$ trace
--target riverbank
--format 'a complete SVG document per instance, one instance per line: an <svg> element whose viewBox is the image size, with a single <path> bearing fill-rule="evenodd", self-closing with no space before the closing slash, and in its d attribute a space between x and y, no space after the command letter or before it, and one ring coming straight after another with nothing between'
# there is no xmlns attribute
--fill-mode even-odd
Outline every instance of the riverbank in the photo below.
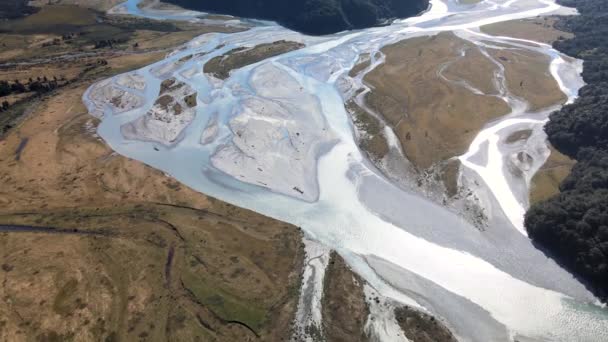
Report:
<svg viewBox="0 0 608 342"><path fill-rule="evenodd" d="M561 18L558 16L542 16L542 17L502 22L480 27L481 32L496 36L505 36L529 40L547 44L551 44L558 40L567 39L571 39L574 35L570 32L564 31L555 26Z"/></svg>
<svg viewBox="0 0 608 342"><path fill-rule="evenodd" d="M499 70L496 64L502 65L508 88L514 95L529 103L530 110L534 111L563 103L566 99L554 79L548 73L550 60L546 57L520 48L515 52L493 49L482 49L451 34L447 33L432 37L416 38L385 47L382 52L386 57L385 61L364 76L364 82L373 89L366 97L366 104L375 112L383 116L396 133L403 147L405 155L418 169L425 170L437 163L462 154L467 150L473 139L484 125L511 112L506 102L496 96L500 93L493 75Z"/></svg>
<svg viewBox="0 0 608 342"><path fill-rule="evenodd" d="M577 161L569 175L560 183L560 192L533 206L526 216L526 226L535 242L545 249L548 255L557 260L579 277L605 302L608 297L608 237L605 230L607 209L605 204L608 197L606 178L608 167L606 104L606 62L608 55L604 48L608 26L605 19L607 9L601 1L560 1L565 5L575 7L581 15L576 17L562 18L556 25L575 34L571 39L559 40L554 43L554 47L576 58L583 59L585 67L582 75L587 85L580 90L580 96L572 103L553 113L545 129L549 140L558 151Z"/></svg>
<svg viewBox="0 0 608 342"><path fill-rule="evenodd" d="M161 59L176 46L182 44L199 35L211 32L235 32L241 30L231 26L215 25L200 25L184 22L158 22L141 18L112 16L101 13L92 8L69 5L45 5L34 14L25 18L8 21L0 23L0 44L3 48L0 52L0 103L7 103L0 108L0 137L19 124L21 118L29 113L30 104L42 101L55 90L86 79L92 80L116 72L126 71Z"/></svg>
<svg viewBox="0 0 608 342"><path fill-rule="evenodd" d="M80 100L84 87L76 87L51 97L16 130L3 141L0 147L0 180L2 184L0 223L36 227L60 227L59 234L54 231L18 231L2 233L4 276L10 280L3 289L3 298L10 298L10 305L3 301L1 307L19 312L20 318L7 311L2 336L10 341L21 336L69 336L95 339L113 335L122 338L177 336L231 336L236 339L252 336L251 331L229 322L242 322L260 336L289 337L291 320L295 307L303 252L300 247L300 234L296 228L225 204L192 191L151 168L116 155L94 136L95 120L86 116ZM18 136L28 136L30 140L17 161L13 155L19 141ZM19 328L24 319L32 323L27 329ZM260 289L265 289L274 295L260 297ZM169 249L175 252L170 262L166 260ZM163 268L170 263L170 276ZM40 303L35 298L51 298ZM26 284L38 284L34 290Z"/></svg>
<svg viewBox="0 0 608 342"><path fill-rule="evenodd" d="M585 304L594 299L578 282L534 248L516 224L522 207L521 194L527 195L526 180L543 161L544 143L537 134L546 117L544 111L537 119L524 112L525 103L505 90L506 79L499 93L511 107L518 110L514 117L493 122L476 136L466 155L460 158L469 181L487 208L492 209L487 230L479 231L449 210L393 183L372 166L357 147L344 104L351 85L342 78L365 52L372 56L374 66L378 65L377 50L401 40L451 31L477 46L493 45L492 49L534 49L551 60L550 74L570 97L578 88L578 66L544 45L489 37L470 30L488 23L552 12L560 8L552 4L531 2L489 8L486 3L452 8L440 2L423 16L385 27L317 39L303 37L278 27L257 27L248 32L196 40L164 61L138 71L153 87L143 96L145 105L123 115L118 108L106 108L98 133L118 152L145 162L172 175L188 186L230 202L300 226L311 238L338 249L348 262L377 292L400 302L420 303L433 314L445 318L456 335L479 341L506 339L514 334L529 337L546 335L593 340L602 334L603 316ZM317 176L319 196L311 201L302 201L294 194L285 196L265 187L238 180L244 176L255 174L255 168L242 169L247 173L223 173L214 168L210 157L228 144L242 149L232 161L281 159L291 155L292 148L299 146L298 129L311 128L309 123L320 124L336 137L337 143L318 159ZM144 115L154 102L158 85L170 77L180 77L199 94L201 114L184 132L184 138L169 149L146 141L127 140L120 133L120 126ZM205 58L194 58L181 65L174 64L185 56L212 51L218 55L223 54L217 47L233 44L225 50L244 45L249 47L267 42L269 31L275 40L302 41L308 46L231 72L227 79L219 81L201 73L190 61L204 62ZM243 105L271 96L274 107L289 108L298 104L297 93L319 102L318 111L283 112L277 117L243 111ZM273 140L293 144L282 149L270 148L276 153L252 154L253 146L246 144L260 135L260 125L272 125ZM503 140L520 129L532 129L535 137L521 150L507 148ZM262 75L275 75L277 70L290 82L268 82ZM381 306L369 306L374 315L386 315ZM290 168L283 168L280 176L293 177ZM211 133L211 139L200 139L208 127ZM92 108L100 108L95 99L87 98ZM583 320L589 323L584 328L575 323ZM513 166L521 172L507 172Z"/></svg>
<svg viewBox="0 0 608 342"><path fill-rule="evenodd" d="M95 81L161 60L170 50L200 34L213 31L213 27L179 23L177 33L136 29L124 43L98 51L89 46L64 42L52 47L41 47L33 60L30 47L51 38L23 32L0 35L0 41L13 44L2 54L23 60L15 64L4 58L1 77L13 83L17 78L24 86L42 76L53 81L53 75L64 75L66 83L25 106L27 114L13 121L0 142L0 247L0 276L3 285L0 290L0 340L122 340L153 339L207 340L288 339L299 296L300 274L304 257L301 232L295 227L225 203L191 190L165 174L136 161L117 155L97 135L98 120L88 115L82 101L83 92ZM91 55L77 55L79 45L91 50ZM62 7L66 16L74 15L69 7Z"/></svg>
<svg viewBox="0 0 608 342"><path fill-rule="evenodd" d="M462 177L461 156L468 158L485 153L482 145L476 152L471 146L481 130L501 120L506 115L536 117L539 125L545 120L547 108L565 103L567 98L549 70L554 62L552 55L541 51L531 42L503 37L499 43L489 43L483 33L478 37L460 33L460 37L446 32L433 36L414 38L383 47L376 55L372 66L369 56L363 56L349 74L356 84L360 81L363 88L353 94L347 105L357 128L360 145L377 167L389 177L458 213L482 230L488 225L487 203L481 203L481 197L471 191L475 186ZM546 156L542 153L536 155L524 152L533 159L532 166L505 160L506 169L495 171L506 173L511 183L496 197L501 198L504 191L515 192L515 201L519 201L521 216L527 206L529 187L538 192L550 192L555 183L548 179L555 174L543 172L533 178ZM513 150L513 156L527 150L526 140L517 144L507 142L509 133L504 132L505 148ZM397 154L387 147L389 139L398 140ZM529 144L536 144L540 130L536 130ZM517 218L519 230L523 231L523 224ZM477 162L488 156L476 156Z"/></svg>
<svg viewBox="0 0 608 342"><path fill-rule="evenodd" d="M494 24L481 27L481 31L488 34L498 36L508 36L551 44L559 40L570 39L574 36L572 33L560 30L556 25L560 18L551 16L524 20L513 21ZM553 196L559 192L559 184L564 180L574 164L572 160L553 148L552 147L547 160L530 181L530 206Z"/></svg>

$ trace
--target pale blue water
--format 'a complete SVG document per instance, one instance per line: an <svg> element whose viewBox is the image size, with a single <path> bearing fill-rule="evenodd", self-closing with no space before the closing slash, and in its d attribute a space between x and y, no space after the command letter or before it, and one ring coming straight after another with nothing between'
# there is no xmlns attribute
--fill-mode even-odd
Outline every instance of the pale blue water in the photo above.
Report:
<svg viewBox="0 0 608 342"><path fill-rule="evenodd" d="M522 335L532 339L566 341L608 341L608 310L587 303L595 299L577 281L532 246L527 238L514 229L495 201L489 231L480 232L457 215L417 194L404 191L389 182L365 161L354 140L352 124L344 108L342 95L336 85L336 79L354 65L360 53L376 51L385 44L420 34L430 34L443 28L469 28L497 16L531 16L548 4L535 1L522 1L511 7L497 9L489 2L474 6L459 6L450 1L445 13L431 11L412 23L401 22L391 26L320 38L305 37L277 26L257 27L249 31L230 35L218 34L206 43L189 47L165 60L136 71L146 78L147 87L140 95L147 102L140 109L115 115L108 109L97 132L118 153L141 161L170 175L193 189L222 200L302 227L309 236L342 252L350 263L378 290L392 288L417 301L433 312L446 318L452 329L464 340L487 342L488 336ZM318 176L321 194L318 201L310 203L272 192L265 188L242 182L214 168L210 160L217 147L233 139L228 123L238 112L239 104L245 97L257 95L248 80L261 63L273 63L292 76L307 93L315 95L321 103L325 119L341 142L326 152L319 161ZM196 118L184 132L184 139L169 148L158 143L123 139L120 126L143 115L155 100L162 80L150 73L159 66L199 52L207 53L204 57L192 58L170 74L197 90L199 99ZM309 47L236 71L223 85L216 87L200 72L191 78L184 78L180 73L194 67L199 70L206 61L242 44L251 45L284 38L303 40ZM179 20L185 17L178 14L148 13L137 8L138 0L130 0L125 4L130 14L150 18ZM217 139L207 146L200 143L201 133L214 115L218 118L220 130ZM574 94L581 85L564 70L564 82ZM364 261L371 256L393 266L372 265ZM485 329L475 329L475 323L487 322ZM424 280L433 286L415 286ZM387 286L381 279L390 280L392 286ZM436 18L425 22L426 15ZM556 52L546 50L548 56Z"/></svg>

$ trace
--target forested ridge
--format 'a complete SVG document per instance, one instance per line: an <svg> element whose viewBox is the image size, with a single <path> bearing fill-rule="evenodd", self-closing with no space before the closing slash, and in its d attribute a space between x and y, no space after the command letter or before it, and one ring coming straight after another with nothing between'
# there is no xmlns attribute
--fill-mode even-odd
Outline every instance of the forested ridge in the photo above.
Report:
<svg viewBox="0 0 608 342"><path fill-rule="evenodd" d="M263 19L275 21L289 28L305 33L319 35L333 33L345 30L370 27L381 24L390 19L414 16L428 8L429 0L292 0L288 1L282 0L225 0L221 1L207 0L164 0L186 8L215 13L232 15L241 17Z"/></svg>
<svg viewBox="0 0 608 342"><path fill-rule="evenodd" d="M525 224L531 238L559 262L585 281L594 292L605 302L608 298L608 0L558 0L562 5L576 7L581 15L561 18L558 24L558 28L575 33L575 38L555 42L553 47L571 56L584 60L583 77L587 85L581 89L578 99L573 103L552 114L545 130L552 145L561 152L578 161L570 174L560 185L560 194L546 201L532 206L526 215Z"/></svg>

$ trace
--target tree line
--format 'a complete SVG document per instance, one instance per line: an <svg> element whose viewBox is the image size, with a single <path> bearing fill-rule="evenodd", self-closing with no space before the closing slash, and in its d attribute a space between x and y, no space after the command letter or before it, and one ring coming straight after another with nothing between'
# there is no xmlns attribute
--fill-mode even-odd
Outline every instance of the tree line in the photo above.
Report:
<svg viewBox="0 0 608 342"><path fill-rule="evenodd" d="M235 0L213 1L185 0L168 0L166 1L183 7L207 12L270 20L276 21L289 28L309 34L322 35L352 29L364 28L381 24L389 19L413 16L428 8L429 0L293 0L289 1L281 0Z"/></svg>
<svg viewBox="0 0 608 342"><path fill-rule="evenodd" d="M38 8L28 5L29 1L27 0L2 0L0 3L0 20L5 19L11 19L23 17L36 12Z"/></svg>
<svg viewBox="0 0 608 342"><path fill-rule="evenodd" d="M560 193L546 201L533 205L526 215L525 224L530 237L547 251L559 262L585 281L594 292L604 301L608 300L608 2L604 0L558 0L562 5L576 7L581 15L560 18L557 28L575 33L575 38L555 42L553 47L571 56L584 60L583 79L588 84L580 90L578 99L573 103L552 114L545 128L549 141L556 149L577 161L570 174L560 185Z"/></svg>
<svg viewBox="0 0 608 342"><path fill-rule="evenodd" d="M3 97L11 95L33 92L37 95L47 93L67 83L64 77L57 78L55 75L51 78L45 76L40 77L31 78L26 82L22 82L18 79L13 81L0 80L0 97ZM0 112L8 110L10 106L9 102L7 100L3 100L0 104Z"/></svg>
<svg viewBox="0 0 608 342"><path fill-rule="evenodd" d="M28 83L23 83L18 79L11 82L4 80L0 80L0 97L6 96L14 94L19 94L23 93L30 92L42 93L50 91L58 87L61 82L66 82L64 77L59 78L59 79L55 76L49 79L46 75L41 77L33 78L29 78Z"/></svg>

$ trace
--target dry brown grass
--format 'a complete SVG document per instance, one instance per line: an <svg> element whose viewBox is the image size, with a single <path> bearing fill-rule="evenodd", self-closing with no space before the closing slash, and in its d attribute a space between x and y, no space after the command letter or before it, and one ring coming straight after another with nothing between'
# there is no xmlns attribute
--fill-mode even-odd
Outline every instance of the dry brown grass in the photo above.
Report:
<svg viewBox="0 0 608 342"><path fill-rule="evenodd" d="M395 131L409 160L420 169L426 169L439 162L461 154L465 152L473 138L486 123L509 112L508 106L501 100L489 95L498 94L492 78L496 66L473 45L449 33L442 33L432 37L422 37L406 40L384 48L386 62L368 74L364 80L374 89L366 98L367 104L386 119ZM532 111L562 103L566 98L549 72L549 60L546 56L523 49L513 50L489 50L490 55L504 65L508 89L515 95L529 101ZM486 95L478 95L460 85L452 83L464 81ZM453 180L445 184L453 191ZM450 169L450 179L455 174ZM450 81L441 78L439 72ZM463 50L465 55L460 57Z"/></svg>
<svg viewBox="0 0 608 342"><path fill-rule="evenodd" d="M0 23L0 27L9 29L15 31L29 30L33 28L58 26L68 24L77 26L88 25L92 25L96 23L96 17L94 12L82 7L70 5L53 5L51 6L45 6L35 13L20 19L4 23Z"/></svg>
<svg viewBox="0 0 608 342"><path fill-rule="evenodd" d="M509 21L492 24L481 27L481 31L491 35L512 37L531 40L544 43L551 44L562 37L568 39L574 36L570 33L562 31L555 28L554 25L557 20L557 17L539 17L535 18Z"/></svg>
<svg viewBox="0 0 608 342"><path fill-rule="evenodd" d="M155 340L241 340L255 338L255 333L268 340L280 340L289 336L289 321L295 308L303 252L298 231L246 211L221 205L213 207L214 211L145 204L132 206L83 208L43 211L33 214L21 213L0 215L0 223L63 228L61 232L22 232L0 233L3 254L0 259L3 270L0 275L3 279L1 310L7 314L2 316L0 339L14 341L40 339L44 336L57 336L62 340L73 338L77 340L102 340L113 337L117 340L133 340L146 337Z"/></svg>
<svg viewBox="0 0 608 342"><path fill-rule="evenodd" d="M11 83L17 80L24 84L28 83L30 78L36 80L36 78L45 76L50 79L54 76L58 78L64 77L68 80L76 80L85 68L87 63L94 63L97 61L92 59L91 60L87 60L66 62L62 63L51 63L34 66L21 66L2 71L0 74L0 80L5 80L11 82Z"/></svg>
<svg viewBox="0 0 608 342"><path fill-rule="evenodd" d="M49 4L66 5L75 5L79 6L93 9L101 11L106 11L118 4L125 1L123 0L34 0L30 1L31 5L36 6L44 6Z"/></svg>
<svg viewBox="0 0 608 342"><path fill-rule="evenodd" d="M527 50L520 49L518 50L489 50L489 53L501 63L505 68L507 86L512 94L528 101L531 110L537 110L565 102L567 98L563 93L549 71L550 60L547 56Z"/></svg>
<svg viewBox="0 0 608 342"><path fill-rule="evenodd" d="M367 75L364 80L373 87L373 92L366 99L369 106L382 115L394 129L404 149L406 155L418 168L425 169L437 162L463 153L483 125L493 119L508 113L509 107L502 101L491 96L476 95L463 87L444 81L437 74L442 65L458 60L461 49L474 49L472 45L450 33L443 33L432 37L422 37L406 40L384 48L386 62ZM484 68L491 68L491 62L479 54L466 54L471 61L462 64ZM486 79L477 79L482 73L459 75L472 84L478 84L488 88Z"/></svg>
<svg viewBox="0 0 608 342"><path fill-rule="evenodd" d="M41 100L33 113L0 142L0 223L59 228L62 232L1 232L0 276L5 285L0 289L0 340L20 341L33 340L113 340L243 340L259 338L263 340L283 340L289 336L289 324L296 306L303 255L300 232L294 227L209 198L184 186L160 172L138 162L114 154L111 149L93 135L97 121L88 115L80 97L93 79L136 68L162 58L162 53L110 57L108 65L89 72L80 80ZM26 71L33 75L37 69Z"/></svg>
<svg viewBox="0 0 608 342"><path fill-rule="evenodd" d="M202 25L197 23L183 22L157 21L126 16L104 15L89 8L71 5L54 5L42 7L36 14L20 19L0 22L0 28L4 33L0 34L0 61L19 62L76 54L86 53L104 57L118 53L140 53L146 50L170 49L186 42L199 35L212 32L230 33L246 29L220 25ZM112 47L96 48L97 42L113 40Z"/></svg>
<svg viewBox="0 0 608 342"><path fill-rule="evenodd" d="M523 130L517 131L513 133L506 138L506 143L511 144L521 140L526 140L532 135L533 131L529 129L527 129Z"/></svg>
<svg viewBox="0 0 608 342"><path fill-rule="evenodd" d="M359 73L367 68L371 65L371 61L370 57L368 53L367 53L360 55L357 62L353 68L349 71L349 75L350 77L354 77L358 75Z"/></svg>
<svg viewBox="0 0 608 342"><path fill-rule="evenodd" d="M18 313L9 315L2 338L14 341L46 335L99 339L115 333L118 338L131 340L146 335L162 339L171 338L193 340L195 336L209 340L226 338L236 340L254 337L248 329L228 321L242 322L270 340L285 338L296 302L302 256L299 232L293 227L208 198L185 187L161 173L138 162L114 155L104 143L91 136L86 126L96 123L86 113L80 101L84 87L77 87L45 101L38 110L0 145L0 182L2 186L0 223L79 229L79 234L19 233L1 233L4 244L2 263L11 266L10 281L4 291L11 304L0 305ZM173 281L169 287L165 286L164 269L170 247L174 248ZM15 153L23 138L29 139L17 161ZM101 230L109 236L83 234ZM159 206L152 203L161 203L185 207Z"/></svg>
<svg viewBox="0 0 608 342"><path fill-rule="evenodd" d="M458 180L460 173L461 164L460 160L454 158L445 162L440 171L441 179L445 187L447 196L451 197L455 196L458 192L459 188Z"/></svg>
<svg viewBox="0 0 608 342"><path fill-rule="evenodd" d="M27 49L32 49L38 47L43 43L57 37L56 35L48 34L26 35L2 33L0 36L0 46L2 47L0 50L0 61L12 59L25 53Z"/></svg>
<svg viewBox="0 0 608 342"><path fill-rule="evenodd" d="M115 156L110 148L87 132L87 125L94 128L97 122L88 115L80 99L87 86L80 86L72 89L68 89L42 103L33 117L14 130L0 145L0 181L3 185L0 195L0 201L4 203L3 210L15 210L30 206L38 208L68 207L85 205L102 202L133 201L163 202L170 198L176 201L171 203L189 202L191 206L198 207L205 205L206 200L195 192L184 188L176 192L167 186L172 182L161 173L136 162ZM15 151L23 138L28 138L28 143L22 151L19 162L15 160Z"/></svg>
<svg viewBox="0 0 608 342"><path fill-rule="evenodd" d="M559 193L559 184L567 177L575 163L576 162L553 148L551 148L551 154L547 161L532 179L531 181L530 198L530 204L534 204L545 200Z"/></svg>
<svg viewBox="0 0 608 342"><path fill-rule="evenodd" d="M496 66L488 61L476 47L465 47L466 58L460 58L449 64L442 74L448 79L454 81L464 80L473 87L488 95L494 94L498 93L493 80L487 75L492 75L496 70Z"/></svg>
<svg viewBox="0 0 608 342"><path fill-rule="evenodd" d="M50 81L57 77L59 87L64 86L67 82L74 83L90 81L135 69L162 59L169 51L196 36L210 32L233 32L238 29L216 25L206 26L190 23L162 23L123 17L113 17L107 21L111 24L95 25L87 29L87 39L76 38L65 40L57 39L58 45L42 46L46 42L52 41L61 36L34 34L0 34L0 45L6 45L7 51L0 50L0 61L5 63L1 68L0 80L19 81L27 86L30 78L34 80L46 76ZM18 123L23 114L28 112L32 104L37 103L39 98L32 93L13 95L0 98L0 102L7 100L11 106L0 118L0 135L4 134L6 130ZM94 49L93 39L89 34L101 39L115 38L117 32L126 40L112 48ZM80 7L75 13L65 14L68 18L77 16L79 10L89 14L94 12ZM136 27L147 27L151 30L137 30ZM60 7L67 8L69 12L74 6ZM58 8L54 6L44 9Z"/></svg>
<svg viewBox="0 0 608 342"><path fill-rule="evenodd" d="M354 101L350 101L346 104L346 108L353 118L353 122L360 132L364 132L359 142L360 147L374 160L381 160L389 151L389 146L383 134L383 125L373 116L358 105Z"/></svg>
<svg viewBox="0 0 608 342"><path fill-rule="evenodd" d="M232 50L221 56L214 57L204 65L204 72L211 74L215 77L221 79L225 79L229 77L231 71L241 68L248 65L253 64L268 58L279 55L302 48L305 45L295 42L282 40L271 43L261 44L249 49L243 48L239 48Z"/></svg>
<svg viewBox="0 0 608 342"><path fill-rule="evenodd" d="M369 310L363 289L364 282L359 276L355 274L340 256L335 252L332 253L325 277L322 303L323 329L324 334L327 341L367 341L368 339L364 331L364 327L369 314Z"/></svg>
<svg viewBox="0 0 608 342"><path fill-rule="evenodd" d="M168 33L148 30L141 30L137 31L132 39L139 44L138 49L162 49L175 47L190 41L192 38L203 34L215 32L224 33L232 33L242 31L244 30L242 28L238 28L226 26L216 25L202 26L198 25L179 24L185 31L171 32Z"/></svg>

